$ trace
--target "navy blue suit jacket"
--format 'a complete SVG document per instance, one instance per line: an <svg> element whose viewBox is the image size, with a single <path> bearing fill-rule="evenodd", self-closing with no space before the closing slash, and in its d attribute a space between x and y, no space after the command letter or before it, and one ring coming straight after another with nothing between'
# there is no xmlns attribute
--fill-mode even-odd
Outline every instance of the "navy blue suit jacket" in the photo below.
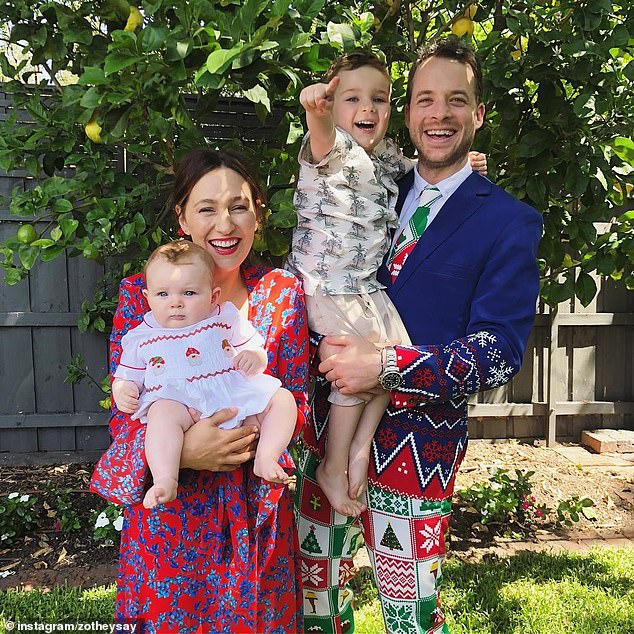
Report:
<svg viewBox="0 0 634 634"><path fill-rule="evenodd" d="M377 277L385 286L407 329L413 345L445 344L472 333L486 331L505 341L512 361L519 368L534 319L539 285L536 258L542 231L542 217L534 209L514 198L479 174L473 172L444 205L437 216L422 235L393 285L385 265L381 267ZM413 170L400 181L397 208L399 212L414 180Z"/></svg>

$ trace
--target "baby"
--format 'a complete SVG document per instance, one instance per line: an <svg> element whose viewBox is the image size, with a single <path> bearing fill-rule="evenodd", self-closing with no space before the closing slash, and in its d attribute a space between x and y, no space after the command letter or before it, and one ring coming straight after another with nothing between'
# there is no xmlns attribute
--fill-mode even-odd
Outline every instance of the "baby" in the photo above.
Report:
<svg viewBox="0 0 634 634"><path fill-rule="evenodd" d="M263 374L267 366L267 354L263 347L264 341L245 317L229 302L219 304L220 289L213 286L214 264L210 255L202 248L185 239L160 246L149 257L145 267L146 287L143 291L151 310L145 314L142 323L128 332L122 339L122 353L111 391L118 408L147 424L145 443L147 461L153 476L153 485L147 492L142 504L148 508L174 500L177 494L179 465L184 433L194 422L190 411L206 418L223 407L238 407L238 415L220 426L231 429L245 422L259 426L261 431L255 458L254 473L271 482L288 483L288 476L277 462L290 441L295 427L297 406L291 393L282 388L279 379Z"/></svg>

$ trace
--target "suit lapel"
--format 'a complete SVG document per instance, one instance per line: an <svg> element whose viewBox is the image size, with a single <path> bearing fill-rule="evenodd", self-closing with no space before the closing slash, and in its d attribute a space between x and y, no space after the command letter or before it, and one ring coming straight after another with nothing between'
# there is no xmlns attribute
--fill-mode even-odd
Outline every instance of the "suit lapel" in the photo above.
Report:
<svg viewBox="0 0 634 634"><path fill-rule="evenodd" d="M460 226L471 216L476 213L491 191L491 183L486 179L473 172L460 186L443 206L439 213L422 235L407 259L394 284L394 292L398 292L401 286L407 283L409 278L422 262L429 258L438 247L457 231Z"/></svg>

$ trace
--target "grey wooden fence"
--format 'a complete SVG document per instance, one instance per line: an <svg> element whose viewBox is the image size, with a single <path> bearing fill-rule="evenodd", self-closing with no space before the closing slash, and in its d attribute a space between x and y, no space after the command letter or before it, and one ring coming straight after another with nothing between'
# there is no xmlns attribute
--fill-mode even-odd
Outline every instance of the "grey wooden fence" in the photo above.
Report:
<svg viewBox="0 0 634 634"><path fill-rule="evenodd" d="M470 400L470 430L473 437L530 439L545 438L549 444L559 441L577 441L582 430L603 428L634 429L634 294L610 280L597 281L600 291L591 304L584 308L575 299L561 304L554 311L541 306L528 346L521 371L510 383L498 389L483 393Z"/></svg>
<svg viewBox="0 0 634 634"><path fill-rule="evenodd" d="M76 325L82 300L91 297L104 268L85 259L61 256L54 261L36 265L28 279L14 287L0 286L0 463L94 458L108 445L107 414L97 405L102 393L88 381L74 386L64 382L67 364L72 355L81 352L93 377L102 378L107 370L106 339L100 335L79 333ZM634 429L634 294L610 281L602 281L595 301L585 309L573 301L559 306L556 312L540 309L520 374L510 384L470 399L470 433L473 438L577 440L582 429L610 427ZM278 122L274 119L262 127L250 105L238 100L221 100L205 125L209 139L266 138ZM8 198L15 187L22 189L34 183L22 173L0 174L0 194ZM7 202L0 209L0 240L15 233L16 226L22 219L9 215ZM8 99L0 91L0 118L7 115Z"/></svg>

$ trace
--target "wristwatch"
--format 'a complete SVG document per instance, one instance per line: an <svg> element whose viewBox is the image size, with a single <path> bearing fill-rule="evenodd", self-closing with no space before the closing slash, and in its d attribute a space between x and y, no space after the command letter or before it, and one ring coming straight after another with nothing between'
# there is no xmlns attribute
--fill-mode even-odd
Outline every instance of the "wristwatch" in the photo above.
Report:
<svg viewBox="0 0 634 634"><path fill-rule="evenodd" d="M382 365L383 369L379 377L379 382L382 388L389 391L396 389L401 385L403 380L397 362L396 351L394 347L388 347L383 347L382 358L382 362L384 354L385 361Z"/></svg>

